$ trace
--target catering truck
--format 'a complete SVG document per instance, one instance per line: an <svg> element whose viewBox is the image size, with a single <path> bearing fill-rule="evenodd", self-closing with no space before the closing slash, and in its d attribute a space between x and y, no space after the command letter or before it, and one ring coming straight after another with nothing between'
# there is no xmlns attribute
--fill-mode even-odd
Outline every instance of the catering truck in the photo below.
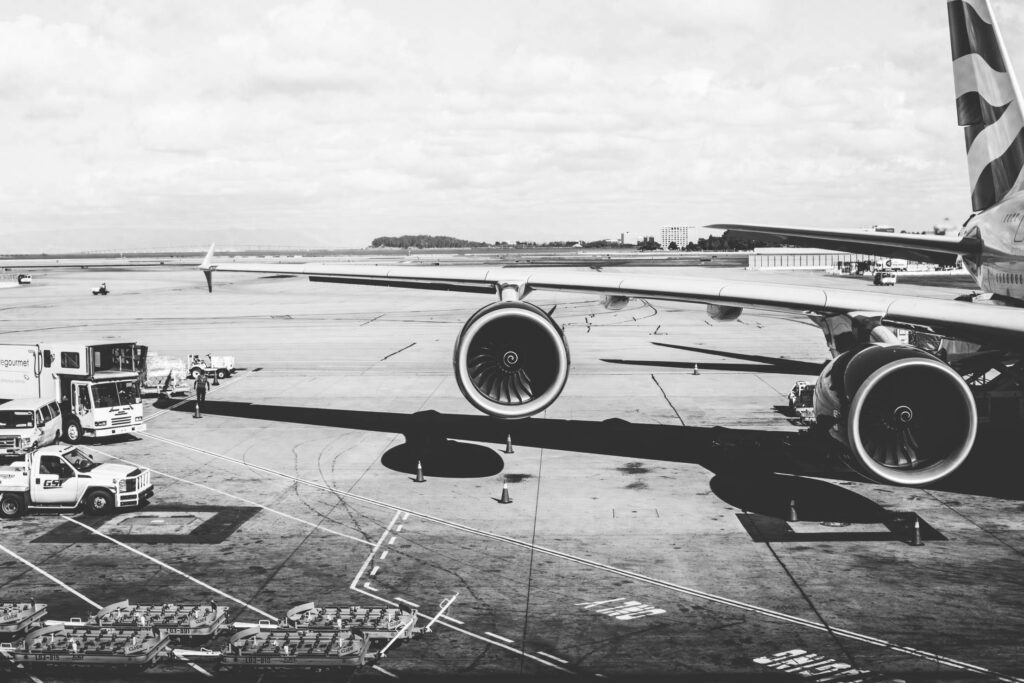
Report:
<svg viewBox="0 0 1024 683"><path fill-rule="evenodd" d="M27 511L83 510L88 514L108 514L120 509L141 507L153 493L150 470L112 463L97 464L93 459L74 446L61 445L44 447L27 454L24 460L0 468L0 517L10 518L17 517Z"/></svg>
<svg viewBox="0 0 1024 683"><path fill-rule="evenodd" d="M124 433L145 431L140 391L139 368L145 364L145 349L132 342L58 342L34 344L0 344L0 400L45 399L58 404L61 434L68 443L78 443L84 438L102 438ZM51 420L58 411L50 411Z"/></svg>

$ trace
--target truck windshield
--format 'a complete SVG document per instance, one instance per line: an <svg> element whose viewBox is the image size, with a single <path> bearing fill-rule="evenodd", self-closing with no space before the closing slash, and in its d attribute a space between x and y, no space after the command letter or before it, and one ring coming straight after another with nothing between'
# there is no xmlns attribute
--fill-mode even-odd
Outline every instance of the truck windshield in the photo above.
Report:
<svg viewBox="0 0 1024 683"><path fill-rule="evenodd" d="M137 382L133 380L100 383L91 387L94 408L103 408L132 405L139 402L139 393Z"/></svg>
<svg viewBox="0 0 1024 683"><path fill-rule="evenodd" d="M65 453L64 457L78 472L87 472L96 467L98 465L89 456L77 450Z"/></svg>
<svg viewBox="0 0 1024 683"><path fill-rule="evenodd" d="M28 428L34 426L33 415L32 411L14 411L8 410L6 411L0 410L0 428L10 429L15 428Z"/></svg>

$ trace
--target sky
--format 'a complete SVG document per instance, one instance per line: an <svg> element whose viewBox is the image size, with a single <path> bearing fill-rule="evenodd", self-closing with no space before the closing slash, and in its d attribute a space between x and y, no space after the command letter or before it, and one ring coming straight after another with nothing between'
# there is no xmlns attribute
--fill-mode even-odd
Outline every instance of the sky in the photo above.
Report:
<svg viewBox="0 0 1024 683"><path fill-rule="evenodd" d="M257 245L361 248L380 235L442 234L482 241L590 240L656 233L661 226L737 222L843 227L883 224L917 231L948 220L958 226L970 212L963 134L956 123L944 0L728 0L572 0L174 1L5 0L0 9L0 253L39 251ZM996 0L993 6L1013 62L1024 60L1024 8Z"/></svg>

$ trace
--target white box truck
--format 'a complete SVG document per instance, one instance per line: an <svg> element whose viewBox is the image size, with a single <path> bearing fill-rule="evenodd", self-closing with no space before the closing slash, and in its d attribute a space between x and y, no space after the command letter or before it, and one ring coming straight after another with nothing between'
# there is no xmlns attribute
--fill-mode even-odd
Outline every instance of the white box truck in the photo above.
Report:
<svg viewBox="0 0 1024 683"><path fill-rule="evenodd" d="M61 436L70 443L78 443L84 438L101 438L124 433L145 431L141 398L139 372L145 361L145 349L132 342L59 342L34 344L0 344L0 400L42 399L58 403L61 420Z"/></svg>

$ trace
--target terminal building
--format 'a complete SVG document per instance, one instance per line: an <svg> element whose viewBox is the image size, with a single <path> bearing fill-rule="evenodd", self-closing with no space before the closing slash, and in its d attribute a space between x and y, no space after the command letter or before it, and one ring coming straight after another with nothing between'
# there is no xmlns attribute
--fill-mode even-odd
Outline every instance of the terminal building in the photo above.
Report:
<svg viewBox="0 0 1024 683"><path fill-rule="evenodd" d="M815 248L803 248L772 247L768 248L757 248L748 254L748 270L793 270L797 269L816 270L826 270L838 268L841 263L855 263L863 261L874 262L880 257L866 254L859 254Z"/></svg>

